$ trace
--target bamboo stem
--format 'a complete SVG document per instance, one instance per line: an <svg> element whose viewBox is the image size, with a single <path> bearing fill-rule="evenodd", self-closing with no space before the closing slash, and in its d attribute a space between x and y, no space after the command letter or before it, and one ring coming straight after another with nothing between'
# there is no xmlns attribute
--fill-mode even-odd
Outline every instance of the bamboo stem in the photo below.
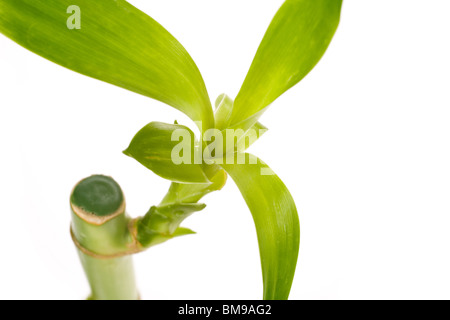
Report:
<svg viewBox="0 0 450 320"><path fill-rule="evenodd" d="M92 291L90 300L137 300L139 296L136 286L132 257L130 254L138 251L136 242L129 228L130 219L125 212L125 202L122 191L116 182L110 177L95 175L83 180L76 185L71 196L71 203L72 221L71 230L78 253Z"/></svg>

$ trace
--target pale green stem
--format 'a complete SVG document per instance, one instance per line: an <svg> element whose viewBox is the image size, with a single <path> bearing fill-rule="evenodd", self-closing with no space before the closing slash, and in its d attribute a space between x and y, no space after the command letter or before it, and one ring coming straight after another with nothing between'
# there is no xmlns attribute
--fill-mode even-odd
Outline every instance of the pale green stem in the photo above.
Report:
<svg viewBox="0 0 450 320"><path fill-rule="evenodd" d="M73 239L77 249L92 292L89 299L96 300L135 300L140 298L137 290L131 253L136 253L136 245L129 228L130 218L126 215L123 194L119 187L111 178L103 176L92 176L82 181L75 187L71 197L72 224L71 229Z"/></svg>

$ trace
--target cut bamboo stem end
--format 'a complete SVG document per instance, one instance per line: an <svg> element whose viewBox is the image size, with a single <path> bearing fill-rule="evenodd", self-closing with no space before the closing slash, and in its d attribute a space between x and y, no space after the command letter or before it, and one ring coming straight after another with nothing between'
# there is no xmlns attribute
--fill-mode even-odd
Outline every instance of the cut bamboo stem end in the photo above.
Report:
<svg viewBox="0 0 450 320"><path fill-rule="evenodd" d="M99 216L88 211L87 211L83 208L71 203L71 208L74 213L80 218L86 222L90 224L97 225L101 225L107 222L124 213L126 205L124 200L117 210L109 215L103 216Z"/></svg>
<svg viewBox="0 0 450 320"><path fill-rule="evenodd" d="M133 264L131 254L139 251L133 235L129 228L131 220L125 213L125 200L121 188L112 178L99 175L94 175L81 181L74 187L70 199L70 203L72 216L71 233L92 291L90 300L137 300L139 296L136 286Z"/></svg>

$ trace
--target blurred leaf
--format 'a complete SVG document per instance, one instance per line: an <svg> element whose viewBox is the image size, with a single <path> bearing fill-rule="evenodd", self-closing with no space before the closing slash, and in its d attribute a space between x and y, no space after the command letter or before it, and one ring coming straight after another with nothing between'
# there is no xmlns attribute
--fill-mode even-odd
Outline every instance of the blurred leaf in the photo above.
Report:
<svg viewBox="0 0 450 320"><path fill-rule="evenodd" d="M132 140L129 146L123 153L135 159L156 174L166 179L177 182L192 183L210 183L203 169L201 164L195 164L195 137L193 132L187 127L180 125L157 122L151 122L138 132ZM177 153L177 145L184 148ZM175 156L179 159L182 163L175 162Z"/></svg>
<svg viewBox="0 0 450 320"><path fill-rule="evenodd" d="M173 235L175 237L181 236L188 235L196 234L197 233L192 230L188 228L181 227L177 228Z"/></svg>
<svg viewBox="0 0 450 320"><path fill-rule="evenodd" d="M281 180L273 173L269 167L258 159L259 164L227 164L221 165L236 183L246 202L252 214L256 229L258 238L261 260L264 288L263 299L287 299L290 291L295 272L299 248L300 230L298 216L294 201L288 190Z"/></svg>
<svg viewBox="0 0 450 320"><path fill-rule="evenodd" d="M318 62L325 52L337 28L339 22L342 0L286 0L272 21L260 45L246 78L238 95L235 100L232 113L227 122L227 127L238 127L247 130L259 117L267 106L307 75Z"/></svg>
<svg viewBox="0 0 450 320"><path fill-rule="evenodd" d="M72 70L135 92L163 102L185 113L194 121L202 121L203 130L213 127L214 123L212 108L203 79L195 63L180 43L155 20L123 0L57 0L0 0L0 32L27 49L47 59ZM77 5L81 12L81 29L69 29L66 24L71 15L67 12L70 5Z"/></svg>

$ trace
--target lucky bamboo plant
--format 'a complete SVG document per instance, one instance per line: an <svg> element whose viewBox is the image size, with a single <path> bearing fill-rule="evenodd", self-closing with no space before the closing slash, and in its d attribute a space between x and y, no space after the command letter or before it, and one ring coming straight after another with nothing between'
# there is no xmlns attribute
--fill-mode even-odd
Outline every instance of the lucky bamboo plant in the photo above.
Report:
<svg viewBox="0 0 450 320"><path fill-rule="evenodd" d="M190 215L206 207L199 202L206 194L222 189L229 174L238 187L252 214L256 228L260 251L265 299L287 299L291 288L297 261L300 235L299 220L293 198L284 184L263 162L244 151L264 133L265 127L258 121L269 105L308 74L324 54L338 26L342 0L286 0L272 21L261 43L242 87L234 101L224 94L217 99L213 110L203 79L194 61L178 41L155 20L123 0L0 0L0 32L29 50L60 65L72 70L163 102L186 114L198 125L200 135L197 139L190 129L177 123L171 124L152 122L139 131L124 152L158 175L173 182L160 204L151 207L144 216L132 220L125 212L124 197L120 188L112 178L96 175L83 180L72 191L70 201L72 213L71 232L92 290L91 299L138 299L131 256L175 237L194 232L179 225Z"/></svg>

